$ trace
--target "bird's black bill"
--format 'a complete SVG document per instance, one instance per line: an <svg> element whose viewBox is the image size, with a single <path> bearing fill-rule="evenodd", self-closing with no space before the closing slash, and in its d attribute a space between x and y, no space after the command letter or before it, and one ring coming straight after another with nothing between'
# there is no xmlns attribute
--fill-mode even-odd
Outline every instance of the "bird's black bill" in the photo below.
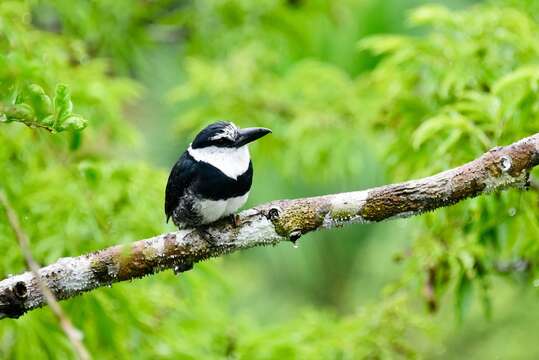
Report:
<svg viewBox="0 0 539 360"><path fill-rule="evenodd" d="M239 135L235 145L238 147L245 145L262 137L272 132L270 131L272 130L265 128L245 128L239 130Z"/></svg>

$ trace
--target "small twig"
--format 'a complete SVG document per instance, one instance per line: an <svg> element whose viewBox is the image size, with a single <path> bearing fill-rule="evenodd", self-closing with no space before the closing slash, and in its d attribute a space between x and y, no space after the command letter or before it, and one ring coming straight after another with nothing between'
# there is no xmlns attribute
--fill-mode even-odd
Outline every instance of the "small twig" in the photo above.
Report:
<svg viewBox="0 0 539 360"><path fill-rule="evenodd" d="M26 118L15 112L17 111L13 111L14 107L12 106L7 106L0 103L0 123L5 123L18 122L23 124L31 128L40 128L52 133L56 132L54 128L45 124L39 123L35 117L30 118Z"/></svg>
<svg viewBox="0 0 539 360"><path fill-rule="evenodd" d="M63 311L57 300L51 291L42 280L39 271L40 268L33 258L30 247L30 243L28 237L21 227L17 214L9 202L5 193L0 189L0 203L4 209L10 226L17 239L26 262L29 268L38 282L39 287L47 302L59 322L61 327L69 340L72 344L79 358L83 360L89 360L90 356L81 339L81 332L73 326L69 318Z"/></svg>
<svg viewBox="0 0 539 360"><path fill-rule="evenodd" d="M424 285L423 290L423 295L427 303L428 309L430 313L435 313L438 307L438 303L436 295L436 277L437 275L435 266L430 266L427 270L427 278Z"/></svg>
<svg viewBox="0 0 539 360"><path fill-rule="evenodd" d="M53 133L55 132L53 128L49 126L41 124L36 121L31 121L19 119L20 120L14 120L21 123L31 128L40 128L45 130L51 133Z"/></svg>
<svg viewBox="0 0 539 360"><path fill-rule="evenodd" d="M517 260L504 261L500 260L494 262L494 269L498 272L503 274L514 273L520 273L528 271L530 269L531 265L530 261L523 259L515 259Z"/></svg>
<svg viewBox="0 0 539 360"><path fill-rule="evenodd" d="M530 189L532 189L536 191L539 191L539 180L533 177L530 177L529 181Z"/></svg>

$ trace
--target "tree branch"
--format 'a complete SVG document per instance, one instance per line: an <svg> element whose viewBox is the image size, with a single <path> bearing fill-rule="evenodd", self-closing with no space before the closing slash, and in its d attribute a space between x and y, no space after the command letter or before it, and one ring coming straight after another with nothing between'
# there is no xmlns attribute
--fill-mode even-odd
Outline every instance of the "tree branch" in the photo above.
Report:
<svg viewBox="0 0 539 360"><path fill-rule="evenodd" d="M511 187L528 188L529 171L539 163L539 133L508 146L494 148L477 159L458 167L427 178L360 191L293 200L279 200L244 211L239 214L239 224L235 225L226 220L221 220L201 230L186 229L123 245L115 246L79 257L63 258L54 263L39 270L40 276L58 299L67 299L99 287L152 274L169 268L179 270L188 269L193 263L235 251L262 245L274 245L285 239L295 242L302 235L312 231L337 227L354 223L366 223L413 216L442 207L449 206L467 198ZM45 305L46 301L40 291L37 278L30 271L0 281L0 317L16 318L28 311Z"/></svg>

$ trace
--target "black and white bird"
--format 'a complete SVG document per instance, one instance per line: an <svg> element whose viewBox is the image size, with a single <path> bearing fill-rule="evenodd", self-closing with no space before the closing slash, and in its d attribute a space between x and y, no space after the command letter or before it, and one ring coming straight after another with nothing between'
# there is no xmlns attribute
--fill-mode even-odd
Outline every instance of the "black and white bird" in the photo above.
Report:
<svg viewBox="0 0 539 360"><path fill-rule="evenodd" d="M169 176L165 196L165 210L167 221L171 218L178 228L195 227L211 223L219 219L233 214L244 205L248 197L252 182L253 169L248 148L248 144L268 134L271 130L264 128L239 128L231 122L220 121L209 125L198 134L188 148L180 157L173 167Z"/></svg>

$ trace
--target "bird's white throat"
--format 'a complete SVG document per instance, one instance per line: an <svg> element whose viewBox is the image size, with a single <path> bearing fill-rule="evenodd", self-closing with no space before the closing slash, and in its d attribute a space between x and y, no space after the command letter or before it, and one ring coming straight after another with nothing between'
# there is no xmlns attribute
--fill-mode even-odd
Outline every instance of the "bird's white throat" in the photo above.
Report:
<svg viewBox="0 0 539 360"><path fill-rule="evenodd" d="M250 158L249 150L247 144L239 148L228 148L212 146L193 149L190 144L187 152L197 161L203 161L217 168L227 176L236 180L241 175L246 172L249 166Z"/></svg>

